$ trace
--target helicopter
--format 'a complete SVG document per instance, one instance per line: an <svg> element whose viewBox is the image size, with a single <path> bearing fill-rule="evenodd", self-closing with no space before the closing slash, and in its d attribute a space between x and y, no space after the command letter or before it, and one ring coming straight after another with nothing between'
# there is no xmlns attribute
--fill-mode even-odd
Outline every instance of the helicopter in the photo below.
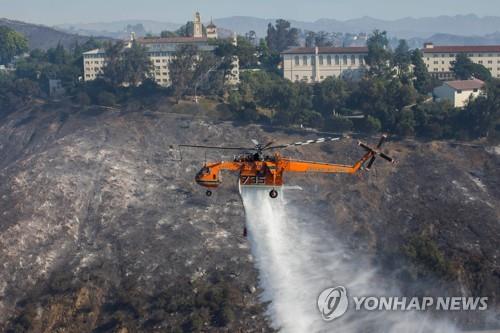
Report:
<svg viewBox="0 0 500 333"><path fill-rule="evenodd" d="M239 187L249 187L270 188L269 196L274 199L278 197L278 189L284 185L284 177L285 172L302 173L313 173L334 174L339 173L354 174L361 169L370 170L378 156L395 165L395 160L380 150L387 138L384 133L374 148L358 140L358 145L365 150L365 154L356 162L352 165L327 163L311 161L295 160L281 156L279 151L290 147L339 141L341 137L329 137L286 144L276 145L272 142L263 145L253 138L254 147L226 147L199 145L178 145L182 147L208 149L242 151L244 152L234 156L233 160L229 161L205 162L201 169L197 172L195 179L196 183L206 188L206 196L212 196L212 190L217 188L221 183L220 171L226 170L239 173Z"/></svg>

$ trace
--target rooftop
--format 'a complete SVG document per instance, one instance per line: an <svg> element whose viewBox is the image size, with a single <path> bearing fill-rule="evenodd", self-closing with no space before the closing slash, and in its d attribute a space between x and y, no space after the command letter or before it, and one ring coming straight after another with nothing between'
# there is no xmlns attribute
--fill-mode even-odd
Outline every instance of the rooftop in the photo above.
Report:
<svg viewBox="0 0 500 333"><path fill-rule="evenodd" d="M343 53L348 54L359 53L364 54L368 52L368 47L319 47L318 50L319 54L338 53ZM297 47L299 48L293 48L283 51L282 54L315 54L315 48Z"/></svg>
<svg viewBox="0 0 500 333"><path fill-rule="evenodd" d="M91 50L83 53L85 55L97 54L101 54L105 53L105 50L103 49L93 49L95 50Z"/></svg>
<svg viewBox="0 0 500 333"><path fill-rule="evenodd" d="M139 38L138 37L137 42L141 44L159 44L180 43L188 43L207 42L209 38L203 37L167 37L165 38L155 37L153 38Z"/></svg>
<svg viewBox="0 0 500 333"><path fill-rule="evenodd" d="M445 84L456 90L469 90L480 89L486 84L482 81L477 79L473 79L471 80L464 80L448 81L443 84Z"/></svg>

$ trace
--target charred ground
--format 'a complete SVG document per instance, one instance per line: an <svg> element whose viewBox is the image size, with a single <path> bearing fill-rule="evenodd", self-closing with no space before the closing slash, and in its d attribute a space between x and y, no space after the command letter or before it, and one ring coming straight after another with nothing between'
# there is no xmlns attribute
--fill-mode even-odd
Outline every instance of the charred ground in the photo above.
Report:
<svg viewBox="0 0 500 333"><path fill-rule="evenodd" d="M227 174L222 188L208 199L192 180L204 157L203 151L186 151L180 156L176 143L247 144L251 139L289 141L304 138L297 133L264 130L260 127L210 121L199 107L174 107L159 111L89 108L82 110L70 106L41 104L29 109L16 111L0 122L0 313L0 330L16 332L95 332L214 331L270 331L264 315L265 305L258 303L257 278L247 241L242 236L244 213L233 178ZM500 276L498 237L500 233L500 148L484 145L458 145L446 142L408 141L387 143L387 148L400 162L396 168L379 161L372 173L354 177L343 175L322 177L312 176L288 177L289 182L305 188L300 203L331 225L332 234L341 235L357 255L370 256L383 273L393 279L409 294L420 294L431 285L431 292L490 297L490 308L498 307ZM336 162L351 162L362 154L351 139L338 143L288 151L291 157ZM455 319L465 326L481 327L488 324L484 317L457 314ZM207 158L232 157L218 153L210 153Z"/></svg>

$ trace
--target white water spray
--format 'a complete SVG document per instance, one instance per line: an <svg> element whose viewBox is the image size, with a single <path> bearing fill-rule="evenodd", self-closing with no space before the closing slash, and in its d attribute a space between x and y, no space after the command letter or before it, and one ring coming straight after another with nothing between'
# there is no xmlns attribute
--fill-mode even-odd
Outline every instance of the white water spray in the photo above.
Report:
<svg viewBox="0 0 500 333"><path fill-rule="evenodd" d="M260 286L263 288L262 301L271 301L268 312L274 326L286 333L321 332L345 332L349 333L366 332L450 333L456 331L452 326L445 322L430 320L424 315L412 313L390 312L375 312L353 313L352 308L342 317L330 322L324 322L317 308L317 296L326 288L341 285L358 295L390 295L377 281L374 269L357 257L350 257L340 242L324 229L324 224L319 222L311 213L300 209L306 207L292 207L283 197L281 190L278 199L270 199L267 190L255 188L242 188L241 193L246 213L249 240L259 273Z"/></svg>

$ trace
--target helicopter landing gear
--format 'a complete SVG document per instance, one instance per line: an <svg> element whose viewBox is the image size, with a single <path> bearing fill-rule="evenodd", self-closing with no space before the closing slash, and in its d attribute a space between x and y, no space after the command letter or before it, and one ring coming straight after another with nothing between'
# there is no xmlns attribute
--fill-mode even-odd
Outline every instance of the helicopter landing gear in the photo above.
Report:
<svg viewBox="0 0 500 333"><path fill-rule="evenodd" d="M278 192L274 189L272 189L269 193L270 197L274 199L278 197Z"/></svg>
<svg viewBox="0 0 500 333"><path fill-rule="evenodd" d="M206 196L211 197L212 195L212 191L211 190L207 190L206 192Z"/></svg>

